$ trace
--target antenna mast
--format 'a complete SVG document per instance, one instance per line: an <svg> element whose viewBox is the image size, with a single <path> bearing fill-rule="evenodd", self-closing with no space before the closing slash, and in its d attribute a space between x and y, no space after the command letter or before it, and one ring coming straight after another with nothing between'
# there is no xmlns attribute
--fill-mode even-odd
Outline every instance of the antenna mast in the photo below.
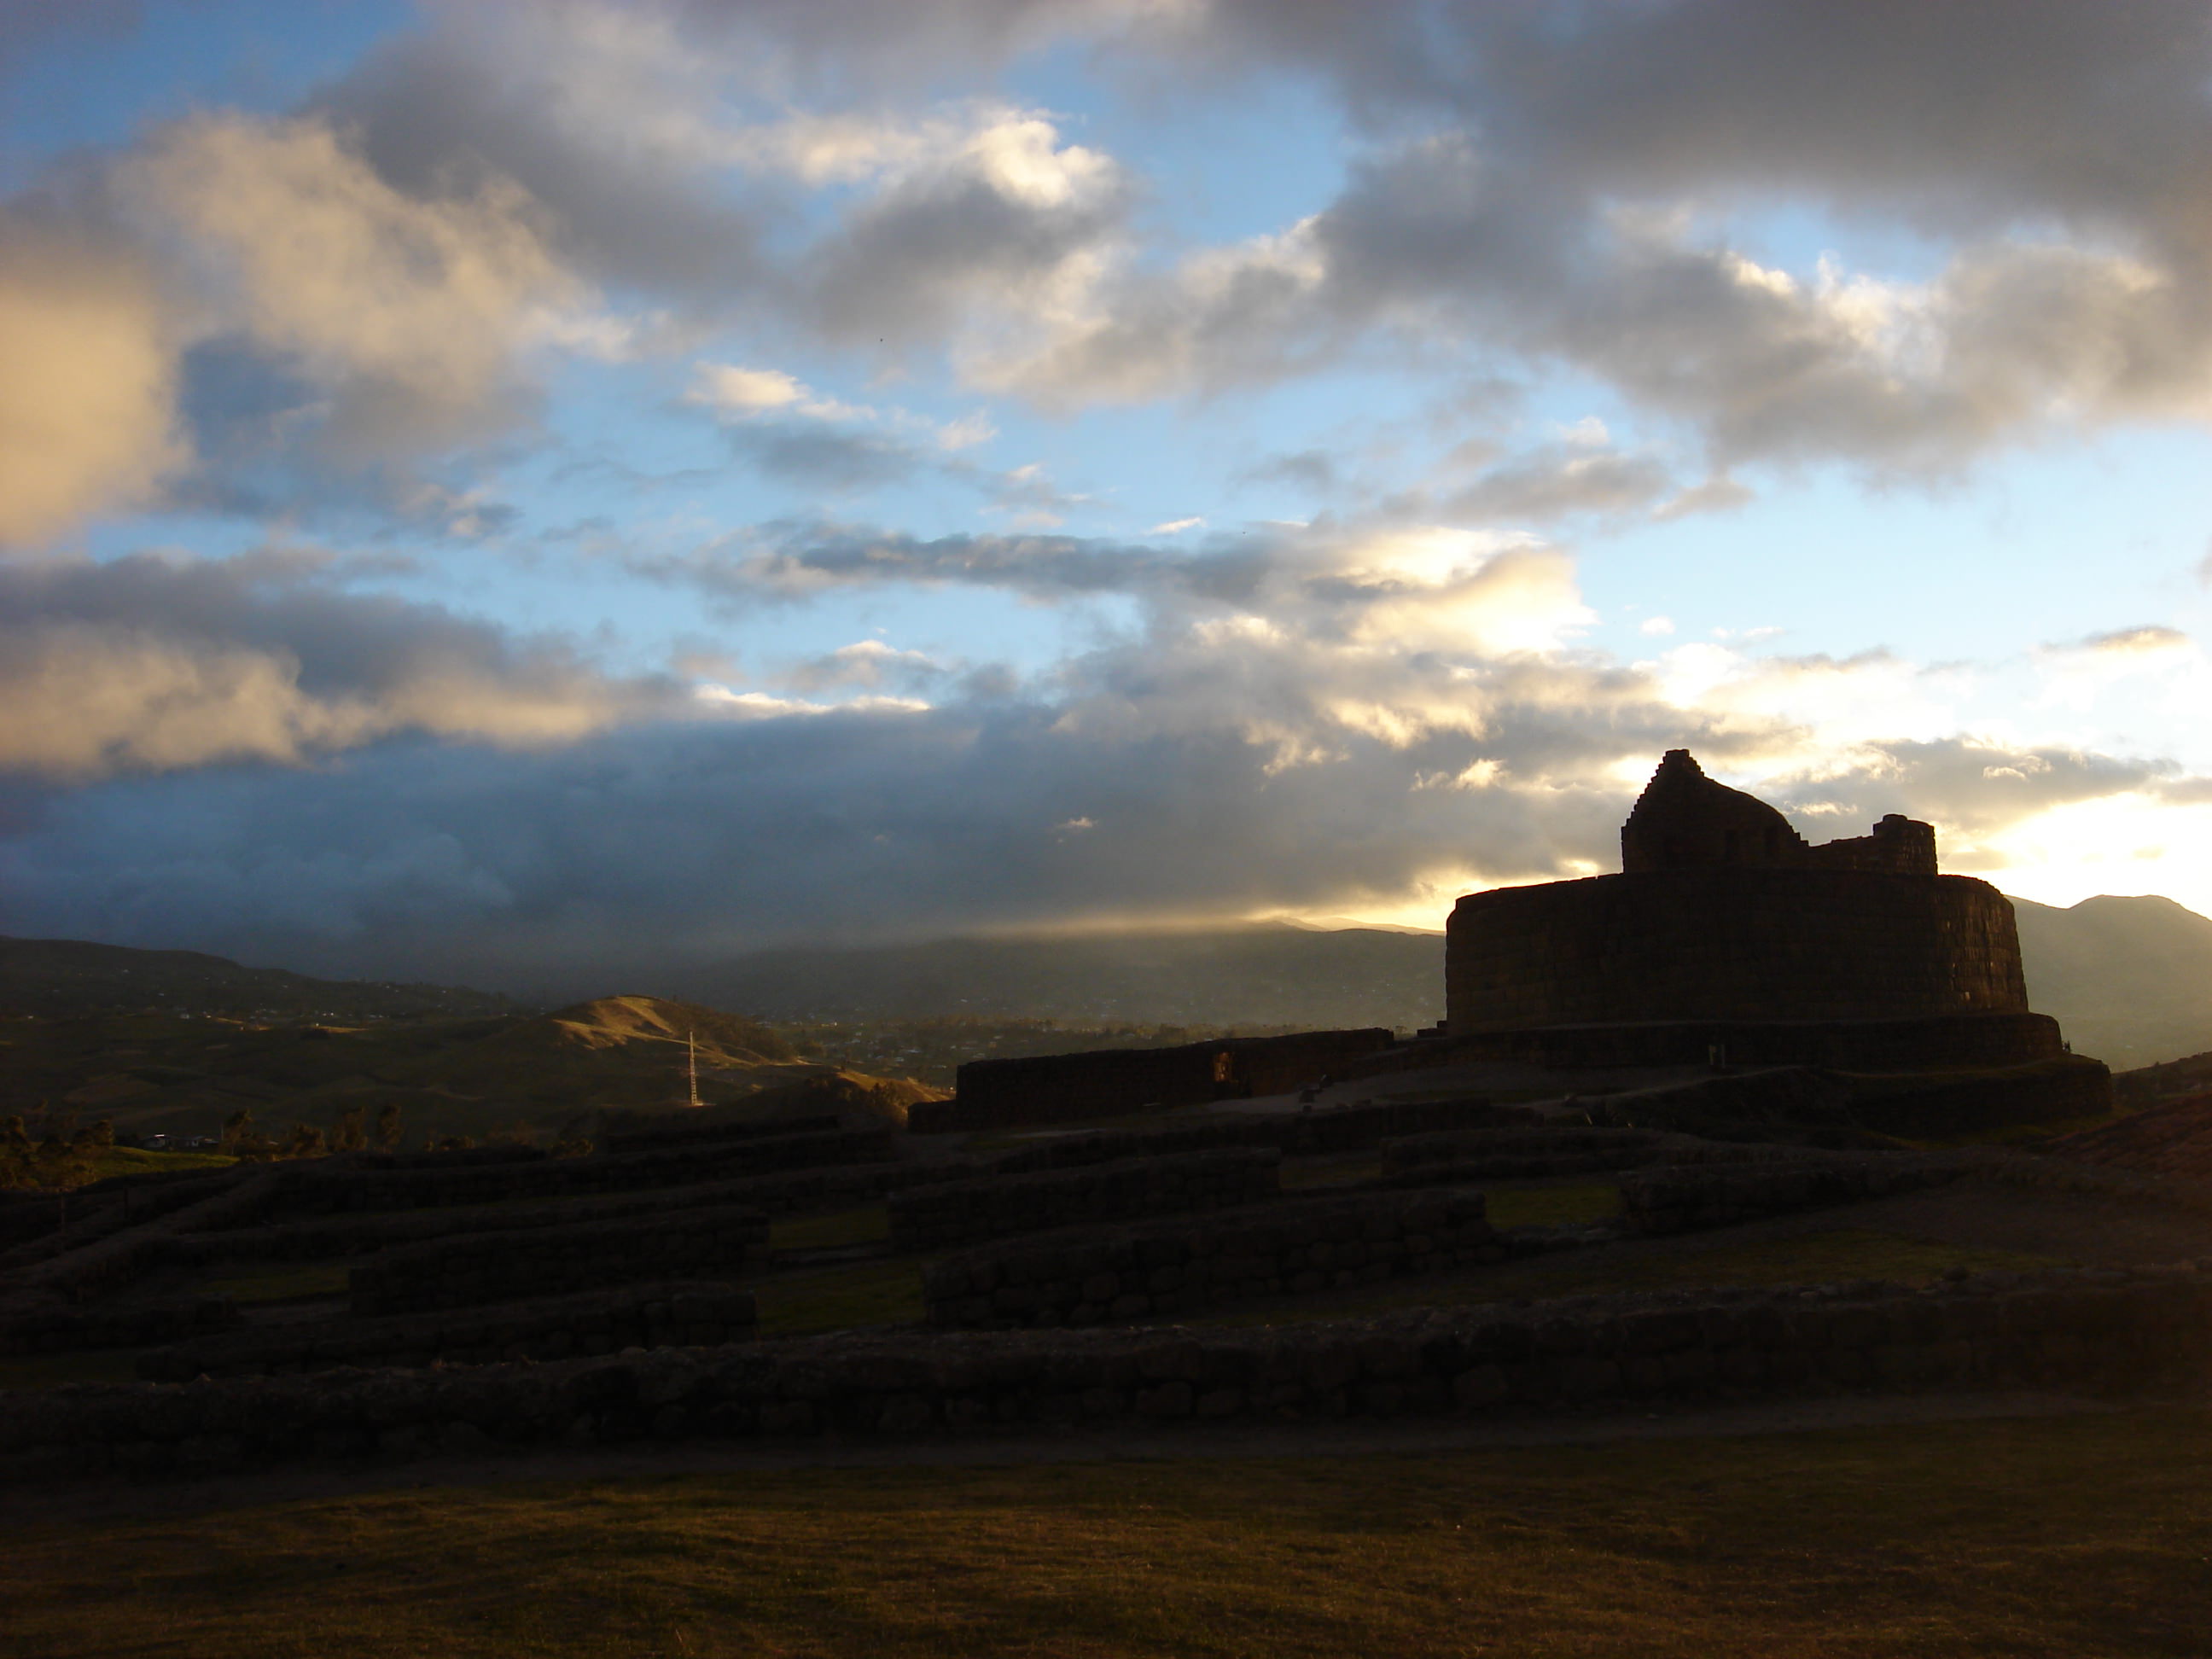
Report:
<svg viewBox="0 0 2212 1659"><path fill-rule="evenodd" d="M689 1084L689 1107L695 1110L702 1109L702 1103L698 1094L696 1053L696 1033L691 1030L687 1028L687 1063Z"/></svg>

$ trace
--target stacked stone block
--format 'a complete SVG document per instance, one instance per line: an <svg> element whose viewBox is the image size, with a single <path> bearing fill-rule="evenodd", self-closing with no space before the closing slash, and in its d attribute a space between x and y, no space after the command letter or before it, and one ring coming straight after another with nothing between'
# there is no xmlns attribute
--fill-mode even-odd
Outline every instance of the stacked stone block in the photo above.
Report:
<svg viewBox="0 0 2212 1659"><path fill-rule="evenodd" d="M1631 1229L1650 1235L1727 1225L1778 1214L1852 1203L1951 1183L1973 1172L1976 1160L1951 1154L1808 1155L1736 1167L1660 1167L1624 1176L1620 1184L1624 1216Z"/></svg>
<svg viewBox="0 0 2212 1659"><path fill-rule="evenodd" d="M0 1480L46 1485L74 1476L171 1477L311 1458L405 1457L428 1452L607 1442L867 1435L901 1437L1024 1425L1322 1421L1874 1391L2033 1388L2132 1394L2162 1386L2202 1389L2212 1358L2212 1260L2163 1269L1986 1275L1920 1291L1881 1284L1620 1296L1410 1313L1370 1321L1241 1330L1157 1328L844 1336L557 1363L59 1389L12 1397L0 1418Z"/></svg>
<svg viewBox="0 0 2212 1659"><path fill-rule="evenodd" d="M908 1127L920 1133L1041 1126L1136 1111L1286 1092L1331 1074L1342 1075L1359 1060L1393 1045L1395 1036L1385 1027L1300 1033L1275 1037L1227 1038L1174 1048L1107 1050L972 1061L957 1068L955 1099L914 1105Z"/></svg>
<svg viewBox="0 0 2212 1659"><path fill-rule="evenodd" d="M1428 1185L1547 1177L1638 1168L1710 1145L1656 1131L1631 1128L1516 1127L1440 1132L1387 1139L1380 1146L1383 1182L1395 1185Z"/></svg>
<svg viewBox="0 0 2212 1659"><path fill-rule="evenodd" d="M923 1276L930 1324L943 1328L1005 1328L1166 1318L1251 1298L1435 1273L1507 1255L1487 1223L1482 1194L1468 1193L1367 1194L1281 1201L1251 1211L1115 1229L1045 1234L1019 1243L961 1253L928 1268Z"/></svg>
<svg viewBox="0 0 2212 1659"><path fill-rule="evenodd" d="M693 1147L764 1139L836 1133L842 1127L838 1115L832 1113L754 1121L684 1121L689 1114L668 1115L641 1118L633 1127L611 1127L602 1139L603 1150L611 1154L669 1146Z"/></svg>
<svg viewBox="0 0 2212 1659"><path fill-rule="evenodd" d="M895 1249L932 1251L986 1238L1086 1223L1115 1221L1131 1217L1224 1208L1265 1200L1279 1193L1279 1153L1271 1148L1237 1148L1160 1158L1132 1158L1073 1169L910 1188L892 1195L889 1204L890 1233Z"/></svg>
<svg viewBox="0 0 2212 1659"><path fill-rule="evenodd" d="M757 1210L718 1206L571 1226L455 1236L387 1253L353 1268L349 1275L352 1313L361 1318L488 1304L677 1277L723 1277L741 1273L748 1249L765 1243L768 1218Z"/></svg>
<svg viewBox="0 0 2212 1659"><path fill-rule="evenodd" d="M1447 1024L1453 1034L1549 1026L1686 1020L1892 1020L2027 1012L2013 909L1995 887L1966 877L1786 868L1660 870L1486 891L1461 898L1449 920L1447 951Z"/></svg>
<svg viewBox="0 0 2212 1659"><path fill-rule="evenodd" d="M1374 1147L1386 1137L1529 1118L1517 1109L1495 1109L1484 1097L1455 1099L1368 1103L1291 1112L1221 1113L1151 1126L1048 1136L989 1159L994 1171L1008 1174L1073 1167L1126 1158L1235 1146L1273 1146L1288 1156L1316 1156Z"/></svg>
<svg viewBox="0 0 2212 1659"><path fill-rule="evenodd" d="M679 1282L513 1303L477 1310L260 1328L160 1348L137 1358L137 1374L147 1381L180 1382L201 1376L254 1376L325 1371L342 1367L416 1368L434 1364L480 1364L517 1360L548 1361L616 1353L626 1348L722 1345L753 1335L757 1316L752 1293L717 1284Z"/></svg>
<svg viewBox="0 0 2212 1659"><path fill-rule="evenodd" d="M822 1166L732 1181L574 1197L516 1206L352 1213L178 1238L167 1259L193 1266L231 1258L316 1259L356 1255L440 1238L452 1234L522 1230L665 1214L668 1211L732 1205L776 1216L871 1203L904 1186L975 1178L990 1170L986 1162L960 1161Z"/></svg>
<svg viewBox="0 0 2212 1659"><path fill-rule="evenodd" d="M715 1179L730 1180L815 1167L885 1162L898 1158L890 1133L879 1128L720 1141L704 1146L653 1147L623 1154L555 1158L527 1148L524 1157L493 1164L410 1169L360 1170L337 1161L294 1166L297 1177L285 1196L286 1212L315 1214L446 1206L684 1186Z"/></svg>
<svg viewBox="0 0 2212 1659"><path fill-rule="evenodd" d="M228 1297L200 1297L169 1300L132 1307L73 1307L61 1303L28 1303L0 1308L0 1356L168 1343L235 1328L242 1316Z"/></svg>

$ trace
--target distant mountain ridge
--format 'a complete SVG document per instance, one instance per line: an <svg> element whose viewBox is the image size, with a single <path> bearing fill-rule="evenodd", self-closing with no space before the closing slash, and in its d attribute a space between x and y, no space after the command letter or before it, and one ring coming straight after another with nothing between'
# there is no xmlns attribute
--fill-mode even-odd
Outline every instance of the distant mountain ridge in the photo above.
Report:
<svg viewBox="0 0 2212 1659"><path fill-rule="evenodd" d="M718 1041L772 1060L771 1036L745 1021L892 1020L970 1017L1159 1025L1324 1028L1380 1024L1412 1030L1442 1015L1443 939L1437 934L1356 927L1330 931L1273 922L1204 930L1030 938L957 938L892 946L785 948L645 975L654 995L743 1015ZM2124 1069L2212 1050L2212 921L2164 897L2100 896L2065 908L2014 899L2032 1006L2058 1018L2074 1048ZM526 1006L496 994L446 987L319 980L188 951L144 951L76 941L0 939L0 1012L53 1018L143 1007L184 1012L264 1012L290 1019L518 1015ZM554 1014L604 1030L635 1025L641 1038L655 1022L603 997L586 1016L568 1009Z"/></svg>
<svg viewBox="0 0 2212 1659"><path fill-rule="evenodd" d="M769 1018L923 1018L973 1015L1182 1024L1420 1028L1443 1014L1443 937L1359 927L1324 932L1280 922L1213 930L1034 939L954 939L894 947L772 950L670 975L671 993ZM2014 899L2032 1006L2057 1018L2075 1050L2124 1069L2212 1049L2212 921L2164 897L2100 896L2065 908Z"/></svg>
<svg viewBox="0 0 2212 1659"><path fill-rule="evenodd" d="M270 1016L287 1019L339 1019L501 1016L526 1012L527 1006L500 994L434 984L320 980L280 969L252 969L222 957L191 951L151 951L74 940L0 938L0 1015L59 1018L131 1011L238 1017Z"/></svg>
<svg viewBox="0 0 2212 1659"><path fill-rule="evenodd" d="M2076 1051L2106 1060L2117 1071L2212 1050L2212 920L2163 896L2098 896L2064 909L2014 899L2031 1006L2057 1018Z"/></svg>
<svg viewBox="0 0 2212 1659"><path fill-rule="evenodd" d="M773 1020L994 1017L1154 1024L1319 1027L1428 1024L1442 1013L1442 936L1360 928L1322 933L1287 924L1262 923L1212 930L1002 939L963 938L875 948L787 948L665 974L660 991Z"/></svg>

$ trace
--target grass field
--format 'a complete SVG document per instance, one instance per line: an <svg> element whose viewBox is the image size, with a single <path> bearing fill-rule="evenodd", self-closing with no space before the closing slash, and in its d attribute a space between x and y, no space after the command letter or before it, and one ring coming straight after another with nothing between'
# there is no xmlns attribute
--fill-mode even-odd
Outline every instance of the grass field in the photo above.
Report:
<svg viewBox="0 0 2212 1659"><path fill-rule="evenodd" d="M237 1161L230 1155L213 1152L151 1151L136 1148L113 1147L102 1150L93 1161L91 1178L97 1181L121 1176L202 1169L227 1168Z"/></svg>
<svg viewBox="0 0 2212 1659"><path fill-rule="evenodd" d="M40 1524L0 1540L0 1628L12 1659L258 1659L263 1656L1296 1656L1626 1655L1887 1659L1887 1656L2201 1655L2212 1646L2212 1418L2168 1408L2122 1415L1960 1422L1765 1437L1298 1459L803 1471L390 1492L155 1521Z"/></svg>
<svg viewBox="0 0 2212 1659"><path fill-rule="evenodd" d="M922 1290L923 1259L910 1256L883 1258L772 1275L749 1284L756 1297L760 1334L768 1336L808 1334L855 1326L920 1322L926 1312Z"/></svg>
<svg viewBox="0 0 2212 1659"><path fill-rule="evenodd" d="M0 1390L44 1389L76 1382L131 1382L137 1380L133 1364L138 1350L109 1348L0 1357Z"/></svg>
<svg viewBox="0 0 2212 1659"><path fill-rule="evenodd" d="M251 1267L235 1263L193 1287L196 1294L228 1297L240 1303L262 1303L338 1295L347 1291L351 1263L343 1260L331 1261L277 1261Z"/></svg>
<svg viewBox="0 0 2212 1659"><path fill-rule="evenodd" d="M1493 1227L1583 1225L1617 1218L1621 1212L1620 1192L1616 1183L1609 1182L1488 1190L1486 1194L1486 1213Z"/></svg>
<svg viewBox="0 0 2212 1659"><path fill-rule="evenodd" d="M769 1247L779 1249L812 1249L879 1243L889 1238L888 1206L880 1203L843 1211L779 1218L771 1223Z"/></svg>
<svg viewBox="0 0 2212 1659"><path fill-rule="evenodd" d="M1864 1230L1839 1231L1680 1252L1622 1257L1609 1250L1571 1251L1434 1277L1395 1280L1261 1308L1195 1316L1188 1322L1240 1326L1364 1316L1396 1310L1604 1292L1711 1286L1826 1283L1868 1279L1927 1284L1954 1267L1973 1272L2045 1268L2057 1264L2051 1257L1927 1243L1895 1234ZM1542 1197L1586 1189L1563 1188L1499 1196Z"/></svg>

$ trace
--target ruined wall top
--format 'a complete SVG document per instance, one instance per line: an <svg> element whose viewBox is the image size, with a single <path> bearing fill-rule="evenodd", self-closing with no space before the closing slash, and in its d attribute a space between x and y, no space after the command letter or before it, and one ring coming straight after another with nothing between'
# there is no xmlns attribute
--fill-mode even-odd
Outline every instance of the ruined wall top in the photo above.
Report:
<svg viewBox="0 0 2212 1659"><path fill-rule="evenodd" d="M1811 845L1770 805L1708 778L1687 750L1668 750L1621 830L1623 869L1626 872L1732 866L1845 869L1933 875L1937 870L1934 827L1893 813L1884 817L1868 836Z"/></svg>

